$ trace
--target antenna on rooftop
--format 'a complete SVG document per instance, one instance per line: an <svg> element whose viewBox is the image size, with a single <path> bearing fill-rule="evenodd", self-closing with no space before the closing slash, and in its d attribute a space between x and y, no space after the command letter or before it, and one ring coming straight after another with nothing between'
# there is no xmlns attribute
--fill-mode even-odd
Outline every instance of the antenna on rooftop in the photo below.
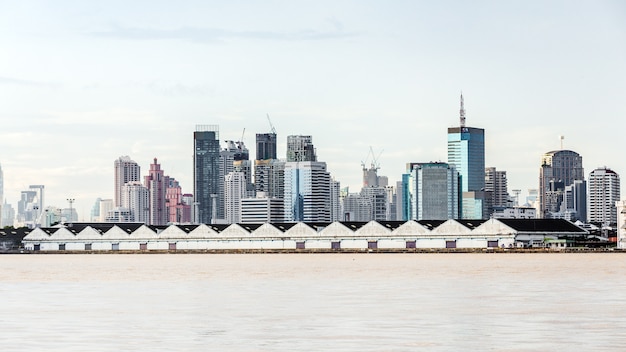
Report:
<svg viewBox="0 0 626 352"><path fill-rule="evenodd" d="M465 127L465 122L466 118L465 116L464 101L462 92L461 91L460 102L460 127Z"/></svg>
<svg viewBox="0 0 626 352"><path fill-rule="evenodd" d="M559 135L560 145L560 149L563 150L563 141L565 137L563 135Z"/></svg>

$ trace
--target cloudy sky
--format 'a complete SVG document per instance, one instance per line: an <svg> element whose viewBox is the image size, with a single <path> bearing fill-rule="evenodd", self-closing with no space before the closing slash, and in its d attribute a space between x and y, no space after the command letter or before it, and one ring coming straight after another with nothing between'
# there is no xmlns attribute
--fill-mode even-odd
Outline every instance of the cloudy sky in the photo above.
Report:
<svg viewBox="0 0 626 352"><path fill-rule="evenodd" d="M180 180L184 191L192 193L193 130L198 123L219 125L221 139L238 140L242 135L253 156L255 133L269 132L268 113L278 133L280 157L284 157L287 134L311 134L320 160L327 162L331 174L354 192L361 187L361 162L366 160L371 146L377 156L381 173L394 182L400 179L407 162L447 161L447 127L458 125L459 93L464 92L468 125L486 129L486 164L508 172L509 189L537 188L541 153L560 148L559 135L564 135L564 147L582 154L586 174L600 166L607 166L626 176L626 161L621 144L626 132L626 3L622 1L222 1L0 1L0 162L5 178L4 196L15 208L20 192L32 184L46 185L46 204L67 207L66 198L75 198L80 220L86 219L95 199L113 197L113 161L127 154L141 165L143 175L155 156L167 174Z"/></svg>

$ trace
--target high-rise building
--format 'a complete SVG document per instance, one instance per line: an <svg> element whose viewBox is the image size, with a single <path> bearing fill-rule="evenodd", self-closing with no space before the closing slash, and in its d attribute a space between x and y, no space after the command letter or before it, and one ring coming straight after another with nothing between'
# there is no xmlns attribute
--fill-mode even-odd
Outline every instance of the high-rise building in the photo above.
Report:
<svg viewBox="0 0 626 352"><path fill-rule="evenodd" d="M101 198L99 207L100 211L100 217L98 221L101 222L107 222L107 218L110 211L114 210L113 200L111 199L102 199Z"/></svg>
<svg viewBox="0 0 626 352"><path fill-rule="evenodd" d="M226 223L230 224L239 223L241 220L241 205L242 199L246 198L246 181L244 173L240 172L230 172L225 177L225 215Z"/></svg>
<svg viewBox="0 0 626 352"><path fill-rule="evenodd" d="M5 228L3 227L10 226L14 226L15 215L15 211L11 205L6 202L6 199L2 207L2 212L0 220L0 227Z"/></svg>
<svg viewBox="0 0 626 352"><path fill-rule="evenodd" d="M472 209L478 209L485 208L485 201L483 197L482 199L485 186L485 138L484 129L465 126L466 121L463 97L461 94L460 107L460 126L448 128L448 163L455 168L461 177L461 190L464 199L462 203L465 205L472 203ZM461 209L461 217L467 219L476 217L483 218L485 214L480 214L480 211L472 211L473 215Z"/></svg>
<svg viewBox="0 0 626 352"><path fill-rule="evenodd" d="M330 222L332 218L330 194L331 190L331 179L330 174L326 171L326 162L307 161L303 162L286 162L284 170L285 190L284 210L285 216L285 221L292 222Z"/></svg>
<svg viewBox="0 0 626 352"><path fill-rule="evenodd" d="M256 160L268 160L277 159L277 142L275 133L264 133L262 134L256 134Z"/></svg>
<svg viewBox="0 0 626 352"><path fill-rule="evenodd" d="M120 156L114 163L114 207L121 207L121 198L122 188L126 183L131 182L140 182L140 167L135 161L131 160L129 156Z"/></svg>
<svg viewBox="0 0 626 352"><path fill-rule="evenodd" d="M216 215L216 203L219 196L219 185L224 180L219 178L220 170L219 162L220 158L219 127L210 125L198 125L194 134L194 192L195 200L193 209L194 217L194 222L209 224Z"/></svg>
<svg viewBox="0 0 626 352"><path fill-rule="evenodd" d="M446 163L436 162L432 163L418 163L412 164L412 169L410 174L411 202L411 219L418 220L435 220L458 219L460 210L459 202L460 192L459 174L453 166Z"/></svg>
<svg viewBox="0 0 626 352"><path fill-rule="evenodd" d="M587 185L585 180L575 180L572 184L564 187L560 208L559 212L551 214L551 217L556 218L562 218L574 222L578 220L585 222L587 219Z"/></svg>
<svg viewBox="0 0 626 352"><path fill-rule="evenodd" d="M287 162L313 162L317 161L316 152L314 146L312 142L312 137L308 135L292 135L287 137Z"/></svg>
<svg viewBox="0 0 626 352"><path fill-rule="evenodd" d="M588 221L591 223L598 223L602 225L613 225L617 224L617 210L616 205L620 200L620 177L616 172L606 167L602 167L594 170L590 173L588 183Z"/></svg>
<svg viewBox="0 0 626 352"><path fill-rule="evenodd" d="M487 199L487 215L491 215L495 208L509 207L509 196L508 192L506 171L499 171L494 167L487 167L485 170L485 191Z"/></svg>
<svg viewBox="0 0 626 352"><path fill-rule="evenodd" d="M144 185L149 192L149 218L147 223L151 225L166 225L168 222L168 210L166 204L166 198L167 188L169 185L169 177L165 175L159 163L157 163L157 158L154 158L154 162L150 166L149 174L144 177Z"/></svg>
<svg viewBox="0 0 626 352"><path fill-rule="evenodd" d="M341 197L341 187L340 182L332 178L330 186L331 186L330 193L331 218L331 221L341 221L342 208L340 199Z"/></svg>
<svg viewBox="0 0 626 352"><path fill-rule="evenodd" d="M178 224L191 222L191 205L193 202L193 198L191 194L182 194L182 188L177 180L171 177L168 177L169 183L166 193L166 202L168 217L168 222Z"/></svg>
<svg viewBox="0 0 626 352"><path fill-rule="evenodd" d="M219 186L219 191L217 201L217 218L222 221L226 218L225 203L225 194L224 181L226 175L234 171L243 172L250 180L250 186L248 187L253 193L251 180L252 176L251 171L251 165L249 161L249 150L247 149L242 141L235 142L231 140L226 140L224 148L220 149L219 176L222 181Z"/></svg>
<svg viewBox="0 0 626 352"><path fill-rule="evenodd" d="M128 210L128 214L124 219L125 222L134 222L150 224L152 217L151 207L152 199L151 193L148 187L143 185L139 182L127 182L122 188L122 205L117 209L123 209ZM155 225L164 225L162 224L152 224Z"/></svg>
<svg viewBox="0 0 626 352"><path fill-rule="evenodd" d="M270 133L256 134L256 158L254 162L254 188L255 192L261 192L270 198L278 198L282 199L283 193L280 189L283 181L282 177L283 175L276 163L280 163L277 159L277 150L276 133ZM281 186L277 186L278 182Z"/></svg>
<svg viewBox="0 0 626 352"><path fill-rule="evenodd" d="M542 218L551 218L553 213L558 213L561 209L561 205L566 186L573 184L575 180L584 180L584 172L582 164L582 157L576 152L569 150L558 150L548 152L543 155L540 169L539 192L539 209L538 216Z"/></svg>

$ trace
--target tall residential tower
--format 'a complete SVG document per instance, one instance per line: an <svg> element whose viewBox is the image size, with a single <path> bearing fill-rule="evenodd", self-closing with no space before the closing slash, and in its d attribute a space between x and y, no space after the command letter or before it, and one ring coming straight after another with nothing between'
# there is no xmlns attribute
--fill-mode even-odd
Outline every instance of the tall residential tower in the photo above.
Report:
<svg viewBox="0 0 626 352"><path fill-rule="evenodd" d="M217 201L220 181L219 176L220 145L219 140L219 130L218 126L212 125L197 125L194 134L194 175L193 173L195 203L193 209L194 215L193 222L200 223L210 224L214 214L214 210L217 210L213 203Z"/></svg>

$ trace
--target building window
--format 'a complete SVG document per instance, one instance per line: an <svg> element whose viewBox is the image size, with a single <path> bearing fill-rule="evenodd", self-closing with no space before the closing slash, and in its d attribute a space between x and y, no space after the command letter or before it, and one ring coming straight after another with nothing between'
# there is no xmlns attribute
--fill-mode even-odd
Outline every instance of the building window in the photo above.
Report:
<svg viewBox="0 0 626 352"><path fill-rule="evenodd" d="M85 250L92 250L92 244L90 243L86 243L85 246Z"/></svg>
<svg viewBox="0 0 626 352"><path fill-rule="evenodd" d="M35 251L39 251L41 249L41 245L39 244L35 244L33 250Z"/></svg>
<svg viewBox="0 0 626 352"><path fill-rule="evenodd" d="M368 241L368 249L377 249L377 241Z"/></svg>
<svg viewBox="0 0 626 352"><path fill-rule="evenodd" d="M454 240L452 241L446 241L446 248L456 248L456 241Z"/></svg>
<svg viewBox="0 0 626 352"><path fill-rule="evenodd" d="M331 242L331 248L334 250L339 250L341 248L340 243L339 241L335 241Z"/></svg>
<svg viewBox="0 0 626 352"><path fill-rule="evenodd" d="M408 249L412 249L416 248L416 241L406 241L406 248Z"/></svg>
<svg viewBox="0 0 626 352"><path fill-rule="evenodd" d="M66 244L59 244L59 250L66 250Z"/></svg>
<svg viewBox="0 0 626 352"><path fill-rule="evenodd" d="M305 242L296 242L296 249L305 249Z"/></svg>
<svg viewBox="0 0 626 352"><path fill-rule="evenodd" d="M147 250L147 243L140 243L140 250Z"/></svg>
<svg viewBox="0 0 626 352"><path fill-rule="evenodd" d="M491 240L487 242L487 246L490 248L497 248L498 246L498 240Z"/></svg>
<svg viewBox="0 0 626 352"><path fill-rule="evenodd" d="M169 250L176 250L176 243L169 243Z"/></svg>
<svg viewBox="0 0 626 352"><path fill-rule="evenodd" d="M113 243L112 246L112 250L116 251L119 250L119 243Z"/></svg>

